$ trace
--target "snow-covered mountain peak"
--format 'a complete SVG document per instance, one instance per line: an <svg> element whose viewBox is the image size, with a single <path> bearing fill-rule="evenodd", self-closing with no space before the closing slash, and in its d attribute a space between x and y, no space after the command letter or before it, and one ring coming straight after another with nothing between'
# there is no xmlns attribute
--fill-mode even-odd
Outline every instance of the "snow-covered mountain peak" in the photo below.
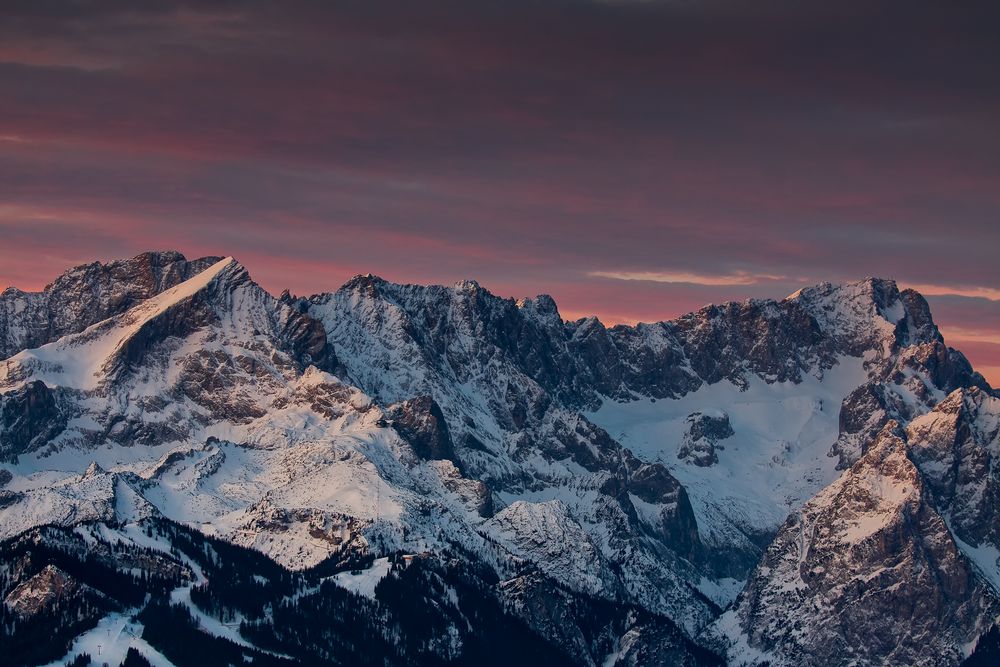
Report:
<svg viewBox="0 0 1000 667"><path fill-rule="evenodd" d="M79 333L89 326L125 311L146 299L187 280L218 261L220 257L209 257L188 261L180 253L168 251L144 253L128 260L119 260L106 263L95 262L70 269L39 292L25 292L12 288L0 295L0 358L6 358L24 349L39 347L68 334Z"/></svg>
<svg viewBox="0 0 1000 667"><path fill-rule="evenodd" d="M933 490L928 489L920 467L911 460L901 426L891 421L876 437L859 461L788 519L768 549L733 608L718 620L713 629L735 664L908 664L921 665L956 664L965 658L981 631L982 619L996 613L996 591L980 579L935 506ZM911 609L933 599L934 613L910 613L900 618L898 609ZM845 632L859 640L844 642Z"/></svg>
<svg viewBox="0 0 1000 667"><path fill-rule="evenodd" d="M824 329L837 337L841 345L853 353L868 351L885 355L895 346L942 341L941 335L933 321L927 301L918 293L909 289L900 291L894 280L868 278L860 281L838 285L825 283L800 290L785 300L802 304Z"/></svg>
<svg viewBox="0 0 1000 667"><path fill-rule="evenodd" d="M350 278L340 287L338 291L354 291L359 290L374 293L380 286L389 284L389 282L383 278L374 274L368 273L366 274L358 274Z"/></svg>
<svg viewBox="0 0 1000 667"><path fill-rule="evenodd" d="M36 349L25 350L10 358L0 372L0 387L17 388L30 377L45 380L48 385L86 390L92 390L135 364L140 363L143 352L154 341L165 337L182 335L204 325L210 296L203 293L209 291L231 291L249 279L246 270L231 258L221 260L189 279L141 302L129 310L93 325L82 331ZM200 297L201 303L192 303Z"/></svg>
<svg viewBox="0 0 1000 667"><path fill-rule="evenodd" d="M1000 523L996 510L1000 484L991 464L1000 449L1000 400L976 386L956 389L928 412L905 424L889 419L853 465L788 519L756 568L734 608L717 621L714 631L734 662L756 663L765 661L776 665L838 662L844 635L828 619L849 614L851 632L870 638L874 628L892 627L883 640L854 643L850 657L856 664L957 664L972 650L985 622L991 624L1000 606ZM934 599L932 614L915 613L900 620L895 611ZM777 619L798 618L794 627L785 626Z"/></svg>
<svg viewBox="0 0 1000 667"><path fill-rule="evenodd" d="M856 618L863 632L888 608L857 593L873 586L887 601L917 609L913 632L942 633L933 649L956 659L989 623L993 580L999 583L1000 485L992 468L1000 451L997 398L961 354L944 345L922 297L883 279L809 287L784 300L753 299L710 306L672 320L608 328L595 317L564 323L550 296L516 300L498 297L471 280L448 286L399 285L371 275L354 277L336 292L304 298L270 296L232 258L188 261L176 253L153 253L122 262L81 266L35 295L9 290L0 297L0 332L15 349L0 363L0 539L46 523L140 538L150 521L170 521L258 552L295 571L334 571L379 557L371 573L334 575L334 583L366 581L366 596L377 596L373 582L399 574L388 559L401 552L465 563L483 573L536 630L557 634L579 604L619 610L644 631L625 640L596 639L600 655L567 638L588 665L643 645L668 616L691 642L748 583L736 606L713 627L736 657L771 655L776 664L828 662L845 631L827 620ZM858 657L912 658L915 633L896 647L875 643ZM951 614L954 633L932 619ZM933 599L927 613L910 603ZM59 314L70 298L83 304ZM954 589L971 603L955 605ZM800 627L783 621L800 614Z"/></svg>
<svg viewBox="0 0 1000 667"><path fill-rule="evenodd" d="M541 294L531 298L523 298L516 301L516 306L523 312L537 321L541 326L551 328L562 328L563 321L555 301L549 294Z"/></svg>

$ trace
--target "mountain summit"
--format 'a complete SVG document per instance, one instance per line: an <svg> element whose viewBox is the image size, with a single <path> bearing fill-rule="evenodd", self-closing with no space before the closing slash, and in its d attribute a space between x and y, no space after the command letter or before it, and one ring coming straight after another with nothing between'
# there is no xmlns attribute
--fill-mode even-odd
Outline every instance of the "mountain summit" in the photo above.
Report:
<svg viewBox="0 0 1000 667"><path fill-rule="evenodd" d="M608 328L594 317L565 323L551 297L503 300L471 280L448 286L397 285L370 275L354 277L337 291L304 298L268 295L231 257L197 259L166 252L72 269L36 294L8 288L0 297L0 592L4 602L0 625L15 664L41 664L86 653L105 629L139 628L103 645L114 657L131 649L159 664L199 664L186 647L203 646L202 658L282 664L509 664L515 660L590 665L687 664L956 664L992 649L1000 590L1000 525L994 457L1000 454L1000 399L960 352L947 347L922 296L884 279L804 288L788 298L712 305L670 321ZM37 645L42 631L57 640Z"/></svg>

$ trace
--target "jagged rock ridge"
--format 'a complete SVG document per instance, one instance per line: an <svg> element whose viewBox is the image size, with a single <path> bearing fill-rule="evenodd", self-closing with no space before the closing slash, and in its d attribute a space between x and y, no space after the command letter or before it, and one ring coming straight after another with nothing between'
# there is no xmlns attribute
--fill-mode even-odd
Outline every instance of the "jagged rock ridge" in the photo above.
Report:
<svg viewBox="0 0 1000 667"><path fill-rule="evenodd" d="M906 428L891 420L867 446L865 454L840 478L791 516L767 551L733 609L719 620L714 629L735 660L783 665L876 664L959 664L1000 613L1000 546L995 498L996 474L991 463L1000 447L1000 401L977 388L956 390L929 413L912 421Z"/></svg>
<svg viewBox="0 0 1000 667"><path fill-rule="evenodd" d="M148 253L132 260L72 270L35 296L8 289L1 298L9 356L0 366L0 450L6 482L0 490L0 535L13 536L44 523L140 526L176 520L305 572L399 552L454 552L499 580L494 593L518 609L525 623L581 663L629 664L657 654L672 662L712 661L691 643L700 635L725 648L744 635L749 649L811 659L792 639L764 649L749 618L792 612L781 595L768 595L769 579L756 561L782 549L789 522L817 505L808 497L855 475L855 466L886 466L880 439L888 428L915 429L950 405L949 392L965 391L964 414L992 396L992 390L961 354L945 346L922 297L883 280L808 288L782 301L758 300L712 306L669 322L607 328L594 318L564 323L552 298L500 299L470 280L451 287L400 285L361 275L334 292L303 299L270 297L234 260L211 258L189 262L176 253ZM980 556L993 538L988 471L995 423L979 418L946 448L909 453L933 502L914 505L927 518L903 524L914 533L894 545L946 544L925 566L966 580L969 604L954 611L943 593L921 615L952 614L948 628L916 624L939 633L939 650L954 662L988 624L997 575ZM630 624L610 623L618 635L570 639L551 619L594 604L630 610ZM737 606L742 624L712 622L750 573L750 581ZM911 655L905 648L871 645L871 660ZM925 580L894 581L900 596L920 597ZM85 305L56 318L54 307L72 297ZM870 562L900 556L893 545ZM814 521L833 522L841 515L835 509ZM847 507L857 493L832 502Z"/></svg>

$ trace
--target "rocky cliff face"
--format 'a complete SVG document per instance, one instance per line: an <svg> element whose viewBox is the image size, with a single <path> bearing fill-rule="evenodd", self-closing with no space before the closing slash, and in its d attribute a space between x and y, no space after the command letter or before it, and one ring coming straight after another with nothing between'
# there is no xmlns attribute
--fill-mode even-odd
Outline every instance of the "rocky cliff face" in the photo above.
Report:
<svg viewBox="0 0 1000 667"><path fill-rule="evenodd" d="M27 383L21 387L4 395L0 412L0 460L14 459L19 454L41 446L58 436L66 426L68 420L56 398L56 392L50 389L44 382L38 380Z"/></svg>
<svg viewBox="0 0 1000 667"><path fill-rule="evenodd" d="M470 280L450 288L394 285L373 276L354 278L336 293L317 296L297 306L324 324L346 380L380 402L391 404L387 412L395 427L426 458L452 459L463 473L484 483L493 493L497 510L517 500L557 501L562 522L577 525L615 572L606 591L625 590L659 612L674 614L692 629L711 615L711 606L693 586L702 550L693 511L683 488L663 465L641 461L561 399L578 380L572 378L576 366L567 343L567 331L549 298L520 303L494 296ZM507 540L511 534L493 521L478 530L491 539ZM516 533L529 551L532 532Z"/></svg>
<svg viewBox="0 0 1000 667"><path fill-rule="evenodd" d="M957 390L936 406L934 410L912 421L907 430L910 456L919 468L940 512L946 517L953 532L964 544L973 549L991 545L1000 547L1000 475L996 463L1000 450L1000 400L975 387L967 390Z"/></svg>
<svg viewBox="0 0 1000 667"><path fill-rule="evenodd" d="M90 595L97 597L100 593L81 584L64 571L52 565L48 565L39 572L19 584L10 591L4 599L3 604L12 612L22 618L31 618L46 612L51 612L59 605L72 604L72 598Z"/></svg>
<svg viewBox="0 0 1000 667"><path fill-rule="evenodd" d="M233 259L187 260L175 253L150 253L131 260L72 269L38 294L7 290L0 299L0 454L0 538L10 538L39 525L107 524L127 532L157 521L181 522L308 574L398 552L458 553L516 607L533 630L583 663L712 662L691 642L702 636L737 659L835 665L837 643L859 643L881 617L905 608L909 630L855 649L858 665L914 659L928 636L945 664L957 662L991 624L1000 577L995 561L997 412L993 391L960 353L945 346L922 297L882 280L807 288L781 301L756 300L712 306L672 321L608 328L594 318L564 323L552 298L501 299L470 280L450 287L398 285L370 276L357 276L335 292L302 299L269 296ZM612 607L602 631L591 633L573 613ZM555 626L572 616L573 637ZM743 588L734 608L717 618Z"/></svg>
<svg viewBox="0 0 1000 667"><path fill-rule="evenodd" d="M96 262L71 269L59 277L40 292L30 293L11 287L0 294L0 358L6 358L22 350L41 346L68 334L77 333L91 325L124 312L143 301L187 280L221 259L217 257L207 257L188 261L178 252L149 252L133 258L104 264Z"/></svg>
<svg viewBox="0 0 1000 667"><path fill-rule="evenodd" d="M688 416L686 420L687 428L677 452L677 458L700 466L709 466L718 463L718 455L716 449L724 449L720 441L735 435L728 415L721 411L708 413L699 411Z"/></svg>
<svg viewBox="0 0 1000 667"><path fill-rule="evenodd" d="M866 452L845 474L790 517L768 549L733 608L716 623L714 631L736 661L782 664L900 664L931 665L960 663L998 614L998 548L992 461L997 452L1000 403L978 388L957 390L927 414L912 421L907 428L891 420L866 447Z"/></svg>

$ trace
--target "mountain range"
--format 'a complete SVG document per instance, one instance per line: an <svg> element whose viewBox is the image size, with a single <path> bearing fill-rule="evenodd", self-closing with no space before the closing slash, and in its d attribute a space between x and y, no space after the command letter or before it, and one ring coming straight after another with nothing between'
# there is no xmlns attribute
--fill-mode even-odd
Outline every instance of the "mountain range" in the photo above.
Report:
<svg viewBox="0 0 1000 667"><path fill-rule="evenodd" d="M232 257L188 260L177 252L151 252L126 260L76 266L37 293L9 288L0 295L0 626L9 664L116 664L445 665L486 664L647 665L991 665L1000 652L1000 397L960 352L946 345L921 294L881 279L807 287L781 300L751 300L708 306L673 320L610 328L594 317L564 322L552 298L502 299L471 280L448 286L399 285L371 275L355 277L336 291L304 297L268 294Z"/></svg>

